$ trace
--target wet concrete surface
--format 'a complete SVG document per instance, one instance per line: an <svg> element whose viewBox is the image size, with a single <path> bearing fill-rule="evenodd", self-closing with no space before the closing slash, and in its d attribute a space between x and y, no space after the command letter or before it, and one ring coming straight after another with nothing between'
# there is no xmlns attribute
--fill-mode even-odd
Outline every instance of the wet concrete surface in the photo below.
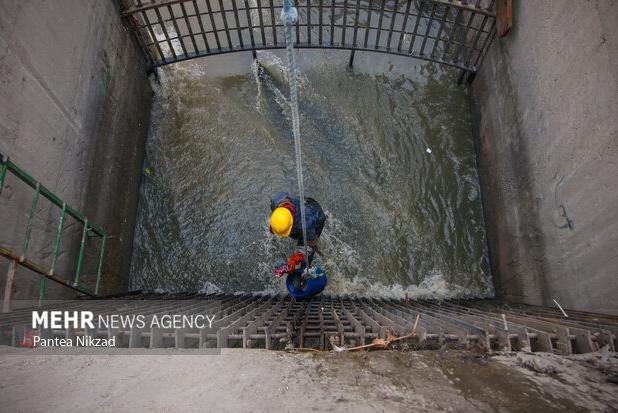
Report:
<svg viewBox="0 0 618 413"><path fill-rule="evenodd" d="M522 354L489 356L463 351L446 351L346 353L289 353L269 351L223 349L220 355L193 355L187 350L169 350L169 355L99 356L65 356L33 355L31 351L2 347L0 351L0 401L3 407L12 411L144 411L192 411L251 412L294 411L300 412L329 411L378 412L455 411L508 412L611 411L618 401L614 385L605 382L605 374L588 360L566 359L547 354ZM529 359L544 360L544 369L530 369ZM610 354L609 364L617 362L616 354ZM576 377L569 383L563 378L570 374Z"/></svg>

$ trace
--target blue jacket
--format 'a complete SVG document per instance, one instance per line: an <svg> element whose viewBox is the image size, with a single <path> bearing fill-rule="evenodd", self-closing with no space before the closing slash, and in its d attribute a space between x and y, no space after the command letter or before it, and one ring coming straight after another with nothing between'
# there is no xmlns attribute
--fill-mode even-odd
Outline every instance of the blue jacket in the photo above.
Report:
<svg viewBox="0 0 618 413"><path fill-rule="evenodd" d="M312 241L319 237L325 224L326 217L318 203L311 198L305 197L305 214L307 229L306 227L307 240ZM300 208L300 199L297 197L293 197L287 192L279 192L271 199L271 211L274 211L280 203L286 200L292 203L296 211L296 215L294 218L292 230L289 236L299 241L299 244L302 244L302 226Z"/></svg>

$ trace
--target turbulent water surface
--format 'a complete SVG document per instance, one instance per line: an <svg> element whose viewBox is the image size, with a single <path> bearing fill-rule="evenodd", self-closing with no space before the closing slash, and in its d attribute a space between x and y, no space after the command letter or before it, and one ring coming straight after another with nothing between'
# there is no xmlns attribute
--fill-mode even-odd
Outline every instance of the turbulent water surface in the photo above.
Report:
<svg viewBox="0 0 618 413"><path fill-rule="evenodd" d="M346 54L303 52L299 95L306 195L319 200L328 217L315 263L323 266L329 274L328 292L367 295L427 297L484 296L494 293L489 272L469 111L465 94L455 81L456 74L426 63L414 65L410 59L360 57L355 71L345 69ZM140 202L131 277L133 288L170 291L281 292L283 283L272 275L273 266L286 260L294 246L293 240L276 238L268 232L269 199L277 190L297 191L293 145L285 79L278 56L263 52L260 56L268 70L258 70L242 59L234 75L224 68L233 58L182 63L161 70L153 112Z"/></svg>

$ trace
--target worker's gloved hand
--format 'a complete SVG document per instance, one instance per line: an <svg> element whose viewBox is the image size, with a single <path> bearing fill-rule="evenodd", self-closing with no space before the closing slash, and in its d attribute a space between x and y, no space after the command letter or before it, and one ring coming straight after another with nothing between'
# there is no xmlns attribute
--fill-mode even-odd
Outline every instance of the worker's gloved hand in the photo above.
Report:
<svg viewBox="0 0 618 413"><path fill-rule="evenodd" d="M290 273L301 267L304 261L304 254L300 252L295 252L290 258L287 263L289 270Z"/></svg>
<svg viewBox="0 0 618 413"><path fill-rule="evenodd" d="M296 252L291 256L286 264L281 265L276 268L274 272L276 277L280 277L287 274L291 274L298 269L303 268L305 261L304 254L301 252Z"/></svg>
<svg viewBox="0 0 618 413"><path fill-rule="evenodd" d="M279 266L275 268L274 273L276 277L280 277L287 274L292 274L296 269L301 268L304 262L304 254L297 252L291 256L287 263Z"/></svg>

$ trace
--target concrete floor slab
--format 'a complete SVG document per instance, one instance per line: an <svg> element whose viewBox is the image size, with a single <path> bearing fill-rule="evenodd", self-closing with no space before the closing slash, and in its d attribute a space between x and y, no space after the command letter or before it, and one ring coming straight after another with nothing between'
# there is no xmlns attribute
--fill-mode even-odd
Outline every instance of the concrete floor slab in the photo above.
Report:
<svg viewBox="0 0 618 413"><path fill-rule="evenodd" d="M380 412L441 411L610 411L618 402L614 385L605 382L605 373L589 361L600 355L591 355L589 360L565 359L546 354L500 356L496 359L472 353L455 351L346 353L290 353L254 350L223 350L221 355L196 356L187 351L170 350L168 355L114 356L63 356L33 355L30 350L0 348L0 403L6 411L50 412L115 411L188 411L248 412L293 411L297 412L326 411ZM616 367L618 360L614 353L607 365ZM572 377L569 383L564 377Z"/></svg>

